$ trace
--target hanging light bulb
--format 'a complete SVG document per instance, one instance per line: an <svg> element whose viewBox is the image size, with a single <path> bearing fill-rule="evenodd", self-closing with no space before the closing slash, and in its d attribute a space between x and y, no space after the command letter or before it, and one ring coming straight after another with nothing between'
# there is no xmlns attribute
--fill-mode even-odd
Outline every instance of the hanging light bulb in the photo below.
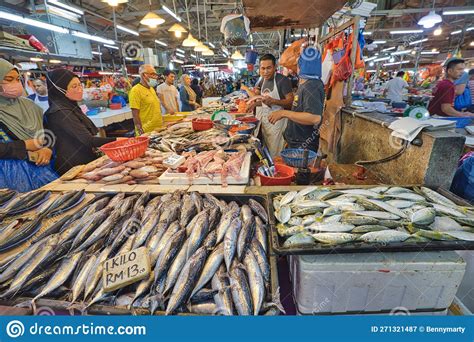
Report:
<svg viewBox="0 0 474 342"><path fill-rule="evenodd" d="M205 50L207 51L202 52L202 55L205 56L214 56L214 54L215 54L213 50L209 49Z"/></svg>
<svg viewBox="0 0 474 342"><path fill-rule="evenodd" d="M243 60L244 58L242 54L241 54L239 50L237 50L232 54L231 58L234 60Z"/></svg>
<svg viewBox="0 0 474 342"><path fill-rule="evenodd" d="M196 47L199 43L199 41L193 37L191 33L189 33L187 38L183 41L182 46L187 47Z"/></svg>
<svg viewBox="0 0 474 342"><path fill-rule="evenodd" d="M430 11L429 14L423 17L418 21L418 25L420 25L424 27L425 28L431 28L435 26L437 24L442 22L442 17L439 15L434 11Z"/></svg>
<svg viewBox="0 0 474 342"><path fill-rule="evenodd" d="M102 0L102 2L104 2L108 4L113 7L115 7L119 5L119 4L126 3L129 1L127 0Z"/></svg>
<svg viewBox="0 0 474 342"><path fill-rule="evenodd" d="M203 52L207 50L208 49L203 43L199 41L198 45L194 47L194 51L197 52Z"/></svg>
<svg viewBox="0 0 474 342"><path fill-rule="evenodd" d="M145 16L140 22L140 24L145 25L151 28L155 28L159 25L163 24L165 21L164 19L155 13L151 10L151 0L149 0L149 11ZM119 0L117 1L121 1L123 0ZM111 0L114 1L116 0Z"/></svg>
<svg viewBox="0 0 474 342"><path fill-rule="evenodd" d="M174 32L175 36L175 37L179 38L183 35L182 34L187 32L187 31L182 25L175 23L167 30L170 32Z"/></svg>
<svg viewBox="0 0 474 342"><path fill-rule="evenodd" d="M442 29L443 28L439 27L435 30L434 30L433 34L436 36L438 36L442 34Z"/></svg>

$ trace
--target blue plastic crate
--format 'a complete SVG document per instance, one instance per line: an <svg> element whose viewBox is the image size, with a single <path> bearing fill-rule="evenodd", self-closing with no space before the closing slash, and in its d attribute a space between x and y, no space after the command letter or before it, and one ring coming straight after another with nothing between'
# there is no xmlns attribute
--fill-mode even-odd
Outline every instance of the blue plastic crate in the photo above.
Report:
<svg viewBox="0 0 474 342"><path fill-rule="evenodd" d="M280 154L285 164L289 166L296 167L303 167L303 161L304 163L303 157L304 149L285 149ZM308 150L308 165L311 165L317 157L317 153L311 150Z"/></svg>

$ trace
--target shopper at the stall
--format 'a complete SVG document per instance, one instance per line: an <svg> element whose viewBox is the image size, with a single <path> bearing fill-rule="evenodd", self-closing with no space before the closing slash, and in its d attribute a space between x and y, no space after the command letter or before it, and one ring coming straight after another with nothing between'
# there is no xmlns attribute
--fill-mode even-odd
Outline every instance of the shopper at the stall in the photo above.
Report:
<svg viewBox="0 0 474 342"><path fill-rule="evenodd" d="M403 79L405 72L400 70L396 75L396 76L387 82L383 87L383 92L386 97L393 102L403 102L403 96L406 94L409 87L408 83Z"/></svg>
<svg viewBox="0 0 474 342"><path fill-rule="evenodd" d="M163 119L161 113L161 105L154 88L157 86L157 80L158 76L154 68L151 64L145 64L140 66L139 70L140 76L140 82L132 88L129 94L129 99L130 107L132 110L133 120L135 125L136 133L140 135L144 133L148 133L163 126Z"/></svg>
<svg viewBox="0 0 474 342"><path fill-rule="evenodd" d="M180 93L180 98L182 105L182 112L189 112L194 110L200 107L196 100L197 100L197 95L191 87L191 79L189 75L185 74L181 77L181 85L179 93Z"/></svg>
<svg viewBox="0 0 474 342"><path fill-rule="evenodd" d="M306 148L317 152L319 147L319 126L323 112L325 96L324 85L320 78L321 76L321 58L306 58L300 57L298 61L299 86L295 95L292 110L278 110L271 113L268 120L272 124L276 124L288 118L288 123L285 131L284 136L289 148ZM308 52L308 48L317 51L314 47L307 47L302 55L314 56L314 52ZM319 52L316 53L320 56Z"/></svg>
<svg viewBox="0 0 474 342"><path fill-rule="evenodd" d="M33 81L32 82L35 91L36 92L28 96L28 98L35 102L35 103L43 109L43 113L46 112L49 107L48 96L48 94L46 84L43 80L38 78Z"/></svg>
<svg viewBox="0 0 474 342"><path fill-rule="evenodd" d="M78 77L72 72L66 69L56 69L48 73L47 80L49 99L49 110L45 113L46 123L46 127L50 130L53 135L55 143L54 145L56 158L54 165L56 171L62 175L70 169L75 166L88 163L98 158L95 149L106 143L116 140L115 138L106 138L96 137L98 130L93 123L82 111L78 104L83 99L83 87Z"/></svg>
<svg viewBox="0 0 474 342"><path fill-rule="evenodd" d="M49 165L52 157L52 149L43 145L42 138L44 134L42 109L26 97L22 97L24 91L18 70L10 63L4 59L0 59L0 177L0 188L8 188L23 192L30 191L43 186L57 178L57 176ZM35 152L30 155L26 152Z"/></svg>
<svg viewBox="0 0 474 342"><path fill-rule="evenodd" d="M194 78L191 83L191 88L193 89L196 94L196 101L201 107L202 105L203 90L199 83L199 80L196 78Z"/></svg>
<svg viewBox="0 0 474 342"><path fill-rule="evenodd" d="M455 93L456 91L454 82L462 76L465 66L464 60L459 58L454 57L446 61L445 66L445 79L439 81L433 91L433 97L430 101L428 108L431 115L435 115L457 117L474 117L474 114L470 112L463 112L459 111L454 108Z"/></svg>
<svg viewBox="0 0 474 342"><path fill-rule="evenodd" d="M279 120L275 124L270 123L268 118L272 112L284 109L291 109L292 103L294 98L291 81L285 76L276 73L277 67L276 58L270 54L265 54L260 59L260 73L261 79L252 91L248 87L242 86L241 89L249 92L250 96L255 95L261 95L263 98L254 102L254 106L256 106L256 117L261 121L263 137L272 157L278 156L283 149L285 144L283 137L287 122L287 119ZM250 110L254 110L251 105Z"/></svg>
<svg viewBox="0 0 474 342"><path fill-rule="evenodd" d="M166 114L173 114L179 111L179 107L178 100L179 94L177 89L174 84L176 76L176 74L169 70L165 70L163 74L165 78L165 82L161 84L157 87L157 93L161 103L164 108Z"/></svg>

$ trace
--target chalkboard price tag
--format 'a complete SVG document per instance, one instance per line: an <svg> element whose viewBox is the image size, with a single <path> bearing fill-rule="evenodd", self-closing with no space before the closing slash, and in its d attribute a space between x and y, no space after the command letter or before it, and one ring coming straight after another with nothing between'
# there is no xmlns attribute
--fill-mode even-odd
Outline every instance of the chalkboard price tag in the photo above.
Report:
<svg viewBox="0 0 474 342"><path fill-rule="evenodd" d="M118 255L104 262L103 271L103 284L105 292L110 292L147 278L151 271L148 251L146 247L141 247L126 253Z"/></svg>

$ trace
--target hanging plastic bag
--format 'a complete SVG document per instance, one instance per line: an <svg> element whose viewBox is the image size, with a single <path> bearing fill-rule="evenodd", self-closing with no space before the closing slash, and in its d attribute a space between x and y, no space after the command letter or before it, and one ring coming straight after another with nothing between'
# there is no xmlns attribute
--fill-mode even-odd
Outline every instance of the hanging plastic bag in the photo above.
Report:
<svg viewBox="0 0 474 342"><path fill-rule="evenodd" d="M328 84L334 64L334 63L331 52L330 51L326 51L326 55L324 57L322 65L322 75L321 79L324 84Z"/></svg>
<svg viewBox="0 0 474 342"><path fill-rule="evenodd" d="M291 70L294 72L297 72L297 66L299 57L301 52L301 49L302 45L307 41L304 38L299 40L292 43L282 54L280 58L279 65Z"/></svg>
<svg viewBox="0 0 474 342"><path fill-rule="evenodd" d="M336 82L337 81L344 81L349 78L352 72L352 65L350 59L350 53L351 49L350 48L346 48L346 52L339 63L334 67L333 75L333 79L332 83Z"/></svg>
<svg viewBox="0 0 474 342"><path fill-rule="evenodd" d="M4 159L0 159L0 188L7 188L22 192L28 192L42 187L58 178L55 172L51 168L50 166L38 166L25 160Z"/></svg>
<svg viewBox="0 0 474 342"><path fill-rule="evenodd" d="M250 21L247 17L240 14L233 14L225 16L222 20L220 32L224 34L224 38L226 45L236 46L245 44L250 33Z"/></svg>
<svg viewBox="0 0 474 342"><path fill-rule="evenodd" d="M460 95L456 96L454 103L454 108L459 111L461 111L468 108L472 105L472 101L471 94L469 87L469 83L468 85L467 83L464 92Z"/></svg>

